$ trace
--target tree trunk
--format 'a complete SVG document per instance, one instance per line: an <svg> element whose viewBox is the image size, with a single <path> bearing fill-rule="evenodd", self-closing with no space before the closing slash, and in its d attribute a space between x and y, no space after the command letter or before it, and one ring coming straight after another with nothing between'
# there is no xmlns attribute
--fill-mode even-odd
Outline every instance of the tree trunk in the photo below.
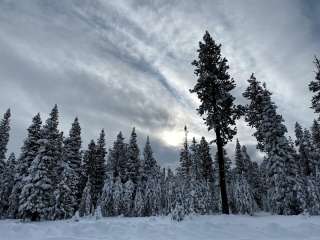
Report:
<svg viewBox="0 0 320 240"><path fill-rule="evenodd" d="M226 189L225 172L224 162L223 143L221 137L221 133L219 128L218 127L215 129L216 135L216 142L218 153L219 173L219 180L221 193L222 207L222 213L225 214L229 214L229 210L227 193Z"/></svg>

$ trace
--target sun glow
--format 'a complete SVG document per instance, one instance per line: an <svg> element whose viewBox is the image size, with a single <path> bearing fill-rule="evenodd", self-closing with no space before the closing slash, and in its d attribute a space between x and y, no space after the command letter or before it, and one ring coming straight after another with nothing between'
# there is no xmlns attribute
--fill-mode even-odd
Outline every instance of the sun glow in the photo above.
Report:
<svg viewBox="0 0 320 240"><path fill-rule="evenodd" d="M165 130L160 132L159 135L160 139L166 144L173 147L177 147L181 145L183 143L184 135L184 131L173 129L169 130Z"/></svg>

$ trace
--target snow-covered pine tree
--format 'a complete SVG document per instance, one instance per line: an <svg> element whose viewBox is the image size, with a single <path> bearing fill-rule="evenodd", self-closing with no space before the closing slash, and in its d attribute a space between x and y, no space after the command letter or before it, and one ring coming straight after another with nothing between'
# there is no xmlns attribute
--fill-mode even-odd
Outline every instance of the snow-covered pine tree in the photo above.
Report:
<svg viewBox="0 0 320 240"><path fill-rule="evenodd" d="M320 215L320 191L319 182L315 180L315 178L311 176L310 176L306 178L306 211L311 215Z"/></svg>
<svg viewBox="0 0 320 240"><path fill-rule="evenodd" d="M62 160L64 164L64 167L66 163L67 164L66 168L70 168L70 171L72 171L72 181L67 185L71 188L72 192L76 194L76 200L79 205L80 202L82 193L81 192L79 188L81 173L81 158L82 160L81 153L81 128L77 117L75 119L69 132L69 136L64 140L64 145L62 155Z"/></svg>
<svg viewBox="0 0 320 240"><path fill-rule="evenodd" d="M101 195L106 176L106 172L105 157L106 153L105 142L105 134L103 129L100 134L99 138L97 141L95 153L95 157L93 159L93 171L90 176L92 183L93 190L92 199L95 208L97 205L98 200Z"/></svg>
<svg viewBox="0 0 320 240"><path fill-rule="evenodd" d="M10 194L13 188L15 173L16 175L16 159L14 153L11 153L5 165L5 168L1 178L0 179L0 218L3 217L7 217L8 215L8 209L10 204L9 202L10 198Z"/></svg>
<svg viewBox="0 0 320 240"><path fill-rule="evenodd" d="M313 147L316 161L314 162L316 169L315 169L317 173L319 179L320 175L320 126L317 120L314 120L311 128L312 142Z"/></svg>
<svg viewBox="0 0 320 240"><path fill-rule="evenodd" d="M209 182L213 182L213 163L210 152L210 148L208 143L205 138L206 137L202 137L200 141L200 143L198 147L198 152L200 164L201 168L200 167L200 172L202 176L205 180Z"/></svg>
<svg viewBox="0 0 320 240"><path fill-rule="evenodd" d="M308 176L311 174L312 170L312 162L314 161L315 153L312 146L311 141L311 137L309 132L307 129L303 130L300 124L296 122L295 127L295 131L296 139L295 143L298 148L299 158L299 169L302 175L304 176Z"/></svg>
<svg viewBox="0 0 320 240"><path fill-rule="evenodd" d="M304 179L299 169L300 168L298 155L296 152L292 139L289 136L288 143L287 156L285 160L285 167L286 185L286 198L288 202L284 211L284 214L289 215L294 215L299 214L303 212L306 204L306 200L304 188Z"/></svg>
<svg viewBox="0 0 320 240"><path fill-rule="evenodd" d="M132 181L135 185L137 183L140 178L139 174L140 166L140 161L139 157L140 153L139 147L137 143L137 135L135 131L135 128L133 128L131 135L127 153L127 175L128 179Z"/></svg>
<svg viewBox="0 0 320 240"><path fill-rule="evenodd" d="M19 202L19 215L24 219L38 220L47 219L52 219L54 203L54 191L60 176L58 175L62 154L62 135L58 129L58 109L56 104L51 112L49 117L40 132L40 139L38 140L39 148L38 152L30 167L30 175L23 187Z"/></svg>
<svg viewBox="0 0 320 240"><path fill-rule="evenodd" d="M150 177L146 183L144 200L145 198L145 212L146 216L153 216L158 215L160 214L161 206L161 187L160 182L159 175L152 177L151 179Z"/></svg>
<svg viewBox="0 0 320 240"><path fill-rule="evenodd" d="M254 73L252 73L250 77L247 81L248 81L249 85L245 91L243 93L243 97L248 98L249 102L245 107L245 120L248 124L250 126L257 129L261 124L263 116L262 113L264 110L264 99L270 97L271 93L266 89L262 87L261 82L257 81L256 76L255 78ZM253 135L257 140L257 149L264 151L263 150L263 141L264 137L261 132L257 131L255 131Z"/></svg>
<svg viewBox="0 0 320 240"><path fill-rule="evenodd" d="M242 171L242 173L236 175L236 180L234 186L233 196L236 212L243 214L247 214L252 215L257 209L257 205L254 198L252 190L245 176Z"/></svg>
<svg viewBox="0 0 320 240"><path fill-rule="evenodd" d="M262 199L263 189L260 171L259 166L257 162L254 161L249 165L247 177L247 181L252 191L254 199L260 209L262 209ZM242 146L242 149L246 148L244 147L246 146ZM243 152L246 152L246 150L243 150Z"/></svg>
<svg viewBox="0 0 320 240"><path fill-rule="evenodd" d="M159 174L158 170L159 168L157 164L157 162L153 155L153 152L150 141L149 137L148 135L147 140L144 148L143 157L143 170L144 178L143 176L144 181L147 181L147 179L157 175Z"/></svg>
<svg viewBox="0 0 320 240"><path fill-rule="evenodd" d="M124 204L123 199L123 185L120 177L118 176L115 180L115 182L113 186L113 212L115 216L117 216L123 214L123 208Z"/></svg>
<svg viewBox="0 0 320 240"><path fill-rule="evenodd" d="M198 181L199 180L204 180L203 176L201 175L203 171L202 169L201 162L199 154L199 146L195 138L194 137L190 146L190 151L191 169L191 174L192 178Z"/></svg>
<svg viewBox="0 0 320 240"><path fill-rule="evenodd" d="M254 78L251 77L248 81L250 85L243 94L250 102L246 107L247 111L246 115L246 119L250 125L256 128L256 132L254 134L258 142L258 148L266 152L267 154L267 163L266 167L267 173L267 183L268 187L267 194L269 208L272 213L281 214L286 214L286 212L289 207L290 201L286 194L288 183L285 174L285 167L287 159L289 155L289 146L288 141L285 136L287 130L283 122L284 121L281 115L277 114L277 107L271 100L271 93L266 88L265 83L262 88L259 82Z"/></svg>
<svg viewBox="0 0 320 240"><path fill-rule="evenodd" d="M98 198L99 197L94 194L98 193L96 191L96 184L95 186L96 178L96 165L95 167L96 161L96 151L97 149L96 144L94 140L91 140L89 144L88 143L88 148L85 153L84 156L82 167L82 173L81 186L83 187L84 182L86 187L88 180L90 180L90 191L91 189L90 197L90 201L94 204L96 203L95 202ZM84 187L83 190L84 192ZM83 201L83 196L82 199Z"/></svg>
<svg viewBox="0 0 320 240"><path fill-rule="evenodd" d="M103 186L102 194L100 200L101 208L102 212L102 216L107 217L107 216L111 216L114 214L113 211L113 180L112 178L108 176L105 181L104 188Z"/></svg>
<svg viewBox="0 0 320 240"><path fill-rule="evenodd" d="M312 97L311 104L312 102L311 108L313 108L315 112L316 113L320 113L320 61L316 56L314 62L314 63L316 67L316 73L315 80L311 81L309 84L309 90L315 95Z"/></svg>
<svg viewBox="0 0 320 240"><path fill-rule="evenodd" d="M218 199L222 199L220 198L221 196L220 185L215 183L219 182L219 175L216 175L217 179L214 179L214 171L213 166L214 166L210 151L210 148L208 143L205 138L206 137L202 137L198 146L199 169L200 175L203 182L208 188L209 194L211 197L209 203L208 201L210 211L213 212L217 211L217 203L215 198L214 198L216 191L219 195ZM224 159L224 164L226 164L226 159Z"/></svg>
<svg viewBox="0 0 320 240"><path fill-rule="evenodd" d="M171 218L172 220L180 222L181 221L185 218L186 212L186 211L184 203L183 195L179 190L176 195L176 201L173 210L171 214Z"/></svg>
<svg viewBox="0 0 320 240"><path fill-rule="evenodd" d="M235 154L235 167L234 171L235 175L233 179L232 185L233 191L233 197L232 195L233 205L234 209L233 210L235 213L248 214L252 215L256 209L257 205L255 201L252 187L249 183L249 163L251 163L248 154L247 156L246 148L242 149L238 139L237 139L236 143Z"/></svg>
<svg viewBox="0 0 320 240"><path fill-rule="evenodd" d="M245 175L247 174L247 170L245 166L243 153L242 151L241 146L238 139L236 140L235 157L235 170L237 174L241 175Z"/></svg>
<svg viewBox="0 0 320 240"><path fill-rule="evenodd" d="M317 120L314 120L311 128L312 140L315 150L316 148L319 152L320 150L320 125Z"/></svg>
<svg viewBox="0 0 320 240"><path fill-rule="evenodd" d="M62 173L61 180L58 184L54 193L55 196L54 219L67 219L72 217L76 211L77 207L78 209L77 196L76 197L77 192L75 188L74 190L75 173L74 169L71 168L68 163L64 163L64 168Z"/></svg>
<svg viewBox="0 0 320 240"><path fill-rule="evenodd" d="M16 173L14 179L14 184L13 189L10 196L9 204L10 204L8 212L8 216L11 218L16 218L19 206L19 199L21 192L23 186L26 185L29 179L29 169L33 160L36 156L38 152L39 148L40 131L42 122L39 113L32 118L32 123L28 129L28 134L21 149L21 154L17 162Z"/></svg>
<svg viewBox="0 0 320 240"><path fill-rule="evenodd" d="M94 208L92 200L92 181L89 176L87 180L86 185L83 191L81 202L79 208L79 212L80 216L88 216L93 215L94 211Z"/></svg>
<svg viewBox="0 0 320 240"><path fill-rule="evenodd" d="M9 108L4 114L3 119L1 119L0 124L0 179L5 167L5 163L6 157L7 147L9 140L10 122L11 112Z"/></svg>
<svg viewBox="0 0 320 240"><path fill-rule="evenodd" d="M52 216L54 204L54 185L52 179L52 166L51 162L52 158L48 156L47 146L49 141L45 138L41 138L38 142L40 146L37 155L33 161L29 169L29 175L25 182L25 185L23 186L19 201L18 216L23 219L28 219L32 221L47 220L52 219Z"/></svg>
<svg viewBox="0 0 320 240"><path fill-rule="evenodd" d="M126 216L133 216L133 203L135 190L135 186L132 180L130 178L123 186L123 200L124 204L123 209L123 214Z"/></svg>
<svg viewBox="0 0 320 240"><path fill-rule="evenodd" d="M191 175L191 170L192 164L190 156L188 141L188 132L187 127L186 125L184 129L185 133L185 138L183 144L183 146L180 151L180 158L179 162L180 164L178 168L178 175L187 183L189 183Z"/></svg>
<svg viewBox="0 0 320 240"><path fill-rule="evenodd" d="M139 186L136 190L136 192L134 202L134 216L140 217L144 216L144 196L143 189L140 187Z"/></svg>
<svg viewBox="0 0 320 240"><path fill-rule="evenodd" d="M198 56L198 60L193 61L192 65L196 66L195 73L198 78L197 82L193 89L190 89L191 93L196 93L201 102L197 112L202 116L205 115L204 119L209 131L213 129L216 135L216 143L218 151L219 161L220 179L222 206L222 212L228 215L229 211L225 179L224 166L223 151L223 147L227 142L231 140L236 133L235 120L239 118L241 114L240 108L235 106L234 103L235 98L230 93L236 86L234 81L227 72L229 68L226 58L221 57L221 45L216 44L208 32L206 32L202 40L205 42L199 42Z"/></svg>
<svg viewBox="0 0 320 240"><path fill-rule="evenodd" d="M171 213L174 208L176 199L175 198L176 194L175 193L176 188L175 183L175 178L174 174L170 168L168 168L165 183L165 195L166 197L165 202L166 200L165 207L165 211L164 211L166 215L170 213Z"/></svg>
<svg viewBox="0 0 320 240"><path fill-rule="evenodd" d="M108 171L113 173L114 177L114 179L116 179L119 175L123 183L124 181L125 183L127 177L126 170L127 159L126 152L126 147L122 133L121 131L117 136L117 140L113 143L113 146L109 153L107 165L108 167Z"/></svg>
<svg viewBox="0 0 320 240"><path fill-rule="evenodd" d="M49 168L48 173L54 187L58 183L60 174L58 175L61 170L62 154L62 141L63 139L61 134L58 129L58 108L56 104L51 112L49 117L46 121L41 131L41 139L42 147L41 157L46 161Z"/></svg>

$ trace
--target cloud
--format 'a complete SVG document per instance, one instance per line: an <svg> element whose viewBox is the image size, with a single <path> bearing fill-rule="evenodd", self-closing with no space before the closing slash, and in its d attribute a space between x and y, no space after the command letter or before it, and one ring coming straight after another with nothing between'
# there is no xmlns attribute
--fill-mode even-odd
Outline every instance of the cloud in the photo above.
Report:
<svg viewBox="0 0 320 240"><path fill-rule="evenodd" d="M195 82L191 62L196 56L197 45L205 30L209 31L217 41L223 45L223 54L229 59L231 75L236 79L238 87L234 93L239 103L245 102L241 95L246 86L246 80L253 71L260 81L265 81L274 94L274 99L287 122L291 134L294 121L298 120L305 126L310 126L312 120L315 116L309 108L311 95L308 91L307 84L314 78L312 58L320 49L318 41L319 31L318 10L320 4L316 2L294 1L277 1L259 2L251 0L245 1L135 1L131 0L109 1L96 0L64 1L10 1L1 1L0 26L0 111L4 112L7 107L11 107L13 111L13 124L10 145L10 151L18 151L27 127L35 113L41 112L44 120L54 103L58 103L60 108L60 125L62 130L67 132L74 117L79 116L83 131L84 147L90 138L96 138L101 128L105 128L110 146L118 131L123 130L128 137L132 127L137 126L142 145L147 134L153 139L155 153L164 165L174 166L177 162L179 145L183 140L183 127L187 124L191 135L198 138L203 135L212 141L214 133L209 133L195 110L198 104L196 97L188 92ZM238 122L239 136L241 144L256 145L251 131L242 120ZM233 151L234 143L228 146L229 152ZM259 158L259 154L255 154L254 158Z"/></svg>

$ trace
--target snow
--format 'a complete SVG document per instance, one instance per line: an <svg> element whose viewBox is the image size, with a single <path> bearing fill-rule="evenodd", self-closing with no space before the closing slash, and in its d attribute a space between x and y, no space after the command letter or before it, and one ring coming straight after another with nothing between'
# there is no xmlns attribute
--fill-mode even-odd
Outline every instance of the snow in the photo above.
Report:
<svg viewBox="0 0 320 240"><path fill-rule="evenodd" d="M146 239L151 240L204 240L208 239L227 240L231 239L256 240L278 240L293 240L320 239L320 216L315 217L303 216L272 216L265 214L260 214L256 216L221 215L211 216L196 216L190 217L181 222L174 222L168 217L146 217L136 218L116 217L104 218L96 220L95 218L82 218L78 222L71 220L47 222L27 223L22 223L16 220L4 220L0 221L0 239L3 240L65 240L94 240L98 239L111 240L142 240Z"/></svg>

